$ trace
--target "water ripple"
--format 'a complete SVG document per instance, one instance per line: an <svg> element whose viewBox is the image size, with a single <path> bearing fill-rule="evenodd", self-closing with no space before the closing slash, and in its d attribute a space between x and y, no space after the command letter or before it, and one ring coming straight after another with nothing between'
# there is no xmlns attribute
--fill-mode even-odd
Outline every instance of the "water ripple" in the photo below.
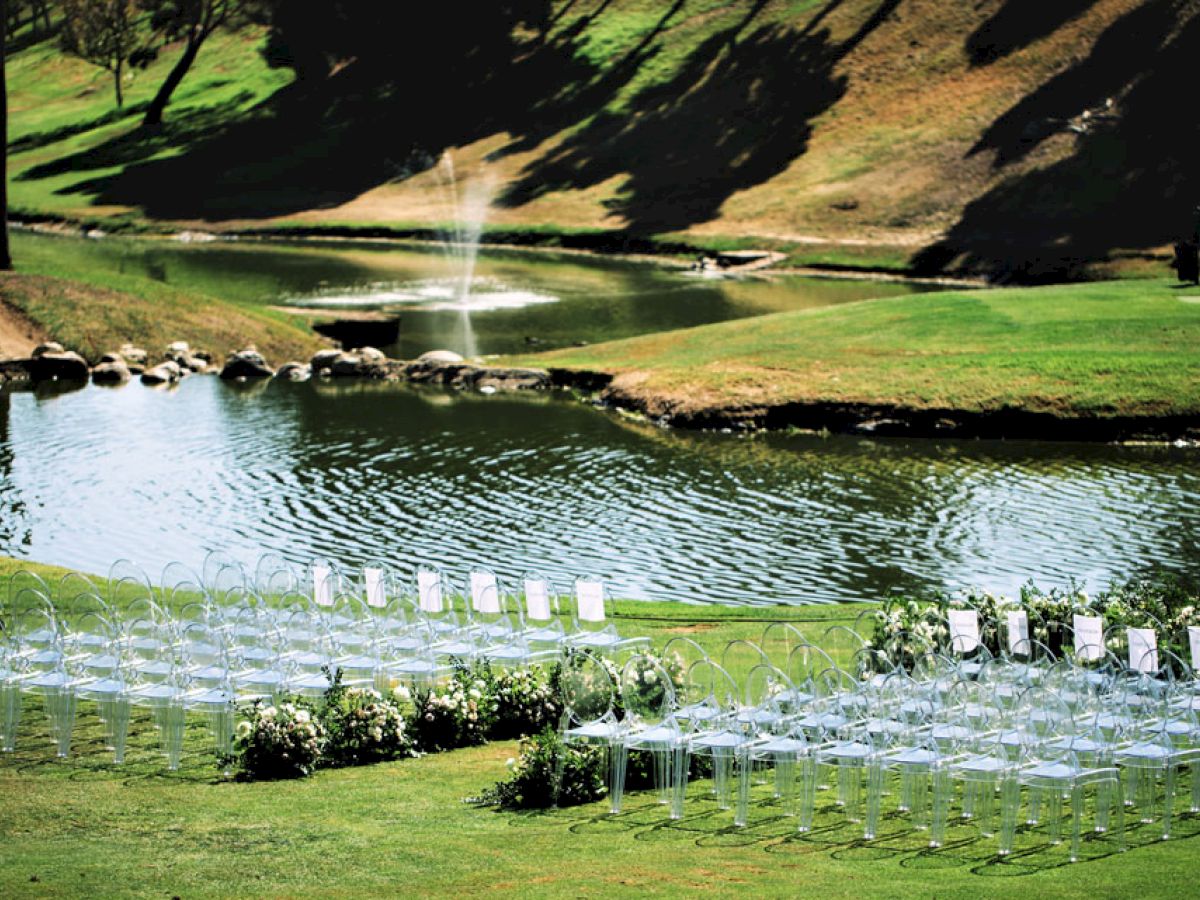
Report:
<svg viewBox="0 0 1200 900"><path fill-rule="evenodd" d="M323 554L351 563L381 556L406 567L434 560L459 573L475 562L490 562L506 578L537 567L564 584L578 574L601 575L619 595L724 603L815 602L882 597L893 586L918 589L974 585L1013 593L1028 577L1047 585L1081 577L1096 586L1154 564L1200 576L1200 478L1193 453L1165 448L772 437L755 440L671 433L622 423L562 400L460 396L379 386L270 385L250 391L197 377L166 393L132 385L116 391L86 390L49 399L30 394L0 395L0 552L102 573L119 556L131 556L153 571L176 559L197 565L206 548L219 547L248 562L267 549L299 562Z"/></svg>

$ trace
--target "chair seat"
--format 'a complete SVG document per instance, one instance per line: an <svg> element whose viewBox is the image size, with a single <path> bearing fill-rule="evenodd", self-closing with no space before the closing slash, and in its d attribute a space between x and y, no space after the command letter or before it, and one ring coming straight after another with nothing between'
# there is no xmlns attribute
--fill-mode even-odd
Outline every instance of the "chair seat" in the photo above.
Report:
<svg viewBox="0 0 1200 900"><path fill-rule="evenodd" d="M606 722L594 722L565 730L565 736L590 740L597 739L611 739L618 733L619 729L618 723Z"/></svg>

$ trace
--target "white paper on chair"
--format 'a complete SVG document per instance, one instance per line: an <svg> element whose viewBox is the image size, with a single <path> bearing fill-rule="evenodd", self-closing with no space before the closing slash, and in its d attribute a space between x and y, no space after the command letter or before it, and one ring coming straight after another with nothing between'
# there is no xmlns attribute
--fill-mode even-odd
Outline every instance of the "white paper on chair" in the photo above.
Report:
<svg viewBox="0 0 1200 900"><path fill-rule="evenodd" d="M333 587L332 570L325 566L312 566L314 601L318 606L328 607L333 605Z"/></svg>
<svg viewBox="0 0 1200 900"><path fill-rule="evenodd" d="M523 582L526 600L526 614L528 619L538 621L548 621L552 618L548 585L545 580L528 579Z"/></svg>
<svg viewBox="0 0 1200 900"><path fill-rule="evenodd" d="M605 621L605 616L603 596L603 586L601 582L591 581L579 581L576 586L576 594L579 620L596 623Z"/></svg>
<svg viewBox="0 0 1200 900"><path fill-rule="evenodd" d="M1191 658L1193 670L1200 662L1200 626L1188 626L1187 628Z"/></svg>
<svg viewBox="0 0 1200 900"><path fill-rule="evenodd" d="M953 609L948 611L948 618L952 647L956 653L968 653L973 651L980 645L980 632L977 612L973 610L957 610Z"/></svg>
<svg viewBox="0 0 1200 900"><path fill-rule="evenodd" d="M1127 628L1129 661L1130 670L1145 673L1155 673L1158 669L1158 663L1156 639L1156 634L1153 629L1141 628Z"/></svg>
<svg viewBox="0 0 1200 900"><path fill-rule="evenodd" d="M1074 647L1077 658L1084 661L1095 661L1104 657L1104 645L1102 621L1099 617L1083 616L1077 614L1073 616Z"/></svg>
<svg viewBox="0 0 1200 900"><path fill-rule="evenodd" d="M484 572L471 572L470 577L470 585L473 606L476 611L488 614L497 614L501 612L496 578L492 573Z"/></svg>
<svg viewBox="0 0 1200 900"><path fill-rule="evenodd" d="M367 606L379 608L385 607L387 602L383 569L366 567L363 571Z"/></svg>
<svg viewBox="0 0 1200 900"><path fill-rule="evenodd" d="M417 575L419 607L423 612L436 613L442 612L442 597L441 582L439 573L432 571L419 571Z"/></svg>
<svg viewBox="0 0 1200 900"><path fill-rule="evenodd" d="M1027 612L1021 610L1006 613L1008 634L1007 639L1009 653L1024 654L1029 653L1031 648L1029 637Z"/></svg>

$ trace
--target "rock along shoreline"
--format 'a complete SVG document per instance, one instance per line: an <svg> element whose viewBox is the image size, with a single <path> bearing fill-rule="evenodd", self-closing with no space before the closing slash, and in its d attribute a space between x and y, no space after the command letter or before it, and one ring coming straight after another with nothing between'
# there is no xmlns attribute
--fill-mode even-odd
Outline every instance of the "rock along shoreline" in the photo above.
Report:
<svg viewBox="0 0 1200 900"><path fill-rule="evenodd" d="M171 385L194 373L215 373L224 380L259 380L361 379L445 386L488 394L499 392L569 390L592 405L638 416L662 427L742 433L789 430L884 437L1032 440L1047 441L1200 444L1200 418L1195 416L1069 415L1010 407L981 411L940 408L913 409L901 405L813 401L736 405L700 406L667 396L631 392L618 386L610 373L556 368L545 369L480 365L445 350L431 351L414 360L393 360L374 347L320 350L307 362L291 361L275 369L253 346L230 354L218 369L211 355L180 341L169 345L155 362L145 350L128 345L106 355L92 368L83 357L55 343L42 344L26 359L0 360L0 386L33 387L45 382L120 385L136 377L149 386Z"/></svg>

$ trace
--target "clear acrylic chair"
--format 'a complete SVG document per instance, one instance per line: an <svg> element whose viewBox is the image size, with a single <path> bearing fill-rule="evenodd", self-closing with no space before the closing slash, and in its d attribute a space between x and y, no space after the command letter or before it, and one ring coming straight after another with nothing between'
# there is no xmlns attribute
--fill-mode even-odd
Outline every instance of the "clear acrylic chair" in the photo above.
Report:
<svg viewBox="0 0 1200 900"><path fill-rule="evenodd" d="M742 747L742 759L738 768L738 794L734 822L738 826L746 826L749 814L749 800L753 770L756 763L770 766L774 773L774 798L780 802L784 816L799 816L798 831L808 831L812 828L815 785L813 748L802 728L797 725L798 709L792 704L797 690L782 670L772 665L760 665L751 670L746 679L746 703L759 714L738 716L740 720L751 724L752 736Z"/></svg>
<svg viewBox="0 0 1200 900"><path fill-rule="evenodd" d="M573 629L568 639L572 646L601 653L610 654L650 644L649 638L620 636L615 625L611 620L607 590L603 580L590 577L581 577L576 579L574 587L575 603Z"/></svg>
<svg viewBox="0 0 1200 900"><path fill-rule="evenodd" d="M679 719L684 731L682 744L683 758L676 774L675 797L671 812L672 818L681 818L693 756L705 756L711 760L713 773L712 791L720 810L732 810L739 763L748 765L747 748L756 736L748 720L742 720L743 704L738 683L722 666L711 660L699 660L690 667L685 678L685 703L681 705L681 713L686 710L687 719Z"/></svg>
<svg viewBox="0 0 1200 900"><path fill-rule="evenodd" d="M1063 798L1070 801L1071 833L1070 858L1072 862L1079 858L1086 789L1093 788L1094 796L1095 831L1104 833L1111 827L1116 831L1118 848L1124 850L1124 807L1121 781L1116 766L1088 766L1074 748L1081 735L1089 734L1075 720L1066 704L1051 690L1041 687L1032 687L1022 696L1016 716L1023 740L1021 764L1016 773L1016 784L1026 789L1029 795L1028 825L1037 825L1047 817L1050 843L1062 843ZM1011 852L1011 836L1002 828L1001 853Z"/></svg>
<svg viewBox="0 0 1200 900"><path fill-rule="evenodd" d="M617 684L608 664L602 657L587 651L576 651L569 654L564 662L560 678L563 710L559 726L559 735L564 751L556 756L552 788L555 806L561 797L565 764L565 749L575 744L598 748L602 752L609 771L610 812L619 813L619 800L613 789L616 781L616 755L613 751L621 736L621 727L616 715Z"/></svg>
<svg viewBox="0 0 1200 900"><path fill-rule="evenodd" d="M523 618L525 625L525 639L533 647L546 647L561 648L566 643L567 637L560 613L559 604L559 594L550 579L537 572L526 572L521 580L524 603Z"/></svg>
<svg viewBox="0 0 1200 900"><path fill-rule="evenodd" d="M620 813L624 793L627 762L630 750L649 753L653 760L655 785L659 804L671 805L676 770L683 764L682 732L675 716L676 696L670 677L654 657L636 653L627 660L621 670L618 684L623 710L616 739L611 747L613 755L611 813Z"/></svg>
<svg viewBox="0 0 1200 900"><path fill-rule="evenodd" d="M268 599L301 589L301 580L289 563L278 553L267 553L260 556L255 566L253 575L255 590L262 596Z"/></svg>
<svg viewBox="0 0 1200 900"><path fill-rule="evenodd" d="M178 769L181 761L185 721L185 704L189 686L189 679L182 667L172 664L164 671L149 676L144 669L131 671L128 694L131 704L148 710L156 727L161 751L166 758L168 770L174 771Z"/></svg>

